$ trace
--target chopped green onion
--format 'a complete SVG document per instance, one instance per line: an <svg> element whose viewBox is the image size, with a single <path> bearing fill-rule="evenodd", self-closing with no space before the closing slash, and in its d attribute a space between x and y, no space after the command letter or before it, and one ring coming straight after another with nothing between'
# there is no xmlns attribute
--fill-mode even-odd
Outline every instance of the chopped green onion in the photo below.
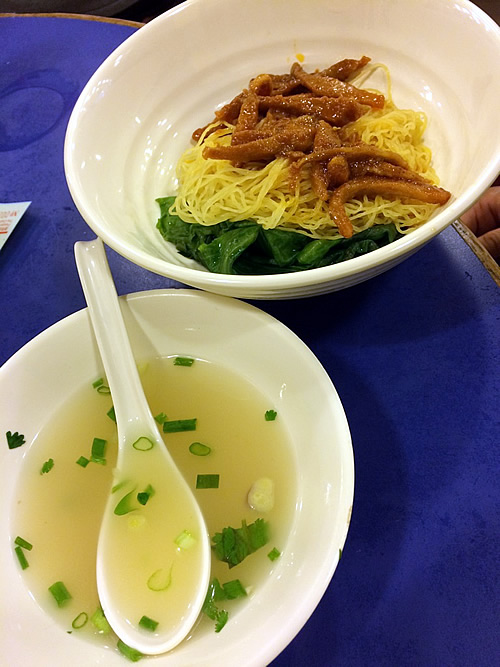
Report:
<svg viewBox="0 0 500 667"><path fill-rule="evenodd" d="M54 466L54 460L50 457L42 466L41 471L40 469L40 474L44 474L50 472L50 471Z"/></svg>
<svg viewBox="0 0 500 667"><path fill-rule="evenodd" d="M132 504L132 497L135 491L135 489L128 493L124 496L122 498L117 504L114 510L114 514L120 516L124 515L136 509Z"/></svg>
<svg viewBox="0 0 500 667"><path fill-rule="evenodd" d="M139 622L139 626L143 627L143 628L154 632L156 629L158 625L158 621L156 621L144 615L145 616L142 616Z"/></svg>
<svg viewBox="0 0 500 667"><path fill-rule="evenodd" d="M198 474L196 481L196 489L202 489L219 488L219 474Z"/></svg>
<svg viewBox="0 0 500 667"><path fill-rule="evenodd" d="M80 456L76 462L79 465L84 468L90 463L89 459L83 456Z"/></svg>
<svg viewBox="0 0 500 667"><path fill-rule="evenodd" d="M243 520L240 528L235 529L231 527L226 527L219 533L215 533L212 539L215 554L218 559L227 563L230 569L241 562L249 555L254 552L268 542L268 524L263 519L259 518L253 524L248 524Z"/></svg>
<svg viewBox="0 0 500 667"><path fill-rule="evenodd" d="M16 545L18 545L23 548L27 550L32 550L33 546L33 545L26 540L19 536L17 536L14 541Z"/></svg>
<svg viewBox="0 0 500 667"><path fill-rule="evenodd" d="M17 432L11 434L11 431L7 431L6 434L8 448L11 449L17 448L23 445L25 441L24 435Z"/></svg>
<svg viewBox="0 0 500 667"><path fill-rule="evenodd" d="M117 647L120 652L127 658L133 662L137 662L145 656L141 652L127 645L121 640L119 639L117 643Z"/></svg>
<svg viewBox="0 0 500 667"><path fill-rule="evenodd" d="M128 481L126 480L122 480L124 481L119 482L112 487L111 492L113 494L116 492L128 483Z"/></svg>
<svg viewBox="0 0 500 667"><path fill-rule="evenodd" d="M155 420L160 424L162 425L168 419L167 415L163 412L162 412L155 416Z"/></svg>
<svg viewBox="0 0 500 667"><path fill-rule="evenodd" d="M192 358L179 356L174 359L174 365L184 366L188 367L192 366L195 360L196 359Z"/></svg>
<svg viewBox="0 0 500 667"><path fill-rule="evenodd" d="M107 441L103 439L99 438L94 438L93 441L91 451L91 461L96 463L105 464L106 462L105 453L106 451Z"/></svg>
<svg viewBox="0 0 500 667"><path fill-rule="evenodd" d="M80 612L82 613L78 614L72 622L72 628L75 629L79 629L85 626L88 621L88 614L85 612Z"/></svg>
<svg viewBox="0 0 500 667"><path fill-rule="evenodd" d="M182 549L186 550L192 547L196 543L196 539L188 530L183 530L177 537L174 541L177 546Z"/></svg>
<svg viewBox="0 0 500 667"><path fill-rule="evenodd" d="M92 383L92 387L96 389L104 384L104 380L102 377L96 380Z"/></svg>
<svg viewBox="0 0 500 667"><path fill-rule="evenodd" d="M163 423L163 432L168 433L181 432L188 431L192 431L196 430L196 426L197 418L192 418L190 419L172 420L168 421L168 420Z"/></svg>
<svg viewBox="0 0 500 667"><path fill-rule="evenodd" d="M99 634L109 634L111 631L111 627L105 616L103 611L101 607L98 607L90 619L91 622L97 630Z"/></svg>
<svg viewBox="0 0 500 667"><path fill-rule="evenodd" d="M139 451L149 451L154 447L154 443L151 439L144 436L139 437L133 444L133 448Z"/></svg>
<svg viewBox="0 0 500 667"><path fill-rule="evenodd" d="M71 595L62 581L58 581L51 585L48 590L50 591L57 603L58 607L64 606L72 597Z"/></svg>
<svg viewBox="0 0 500 667"><path fill-rule="evenodd" d="M215 625L215 632L218 633L221 631L227 622L228 618L228 612L225 610L219 610Z"/></svg>
<svg viewBox="0 0 500 667"><path fill-rule="evenodd" d="M29 566L28 560L27 560L23 550L20 546L16 546L15 549L14 549L19 562L22 569L23 570L27 569Z"/></svg>
<svg viewBox="0 0 500 667"><path fill-rule="evenodd" d="M141 505L146 505L149 499L154 495L155 491L152 485L148 484L148 485L144 491L137 494L137 499Z"/></svg>
<svg viewBox="0 0 500 667"><path fill-rule="evenodd" d="M277 412L275 410L271 409L265 412L265 420L268 421L273 421L275 420L277 416Z"/></svg>
<svg viewBox="0 0 500 667"><path fill-rule="evenodd" d="M267 555L270 560L273 561L280 557L281 553L275 546Z"/></svg>
<svg viewBox="0 0 500 667"><path fill-rule="evenodd" d="M193 455L200 456L204 456L208 455L211 451L210 447L200 442L194 442L189 446L189 450Z"/></svg>
<svg viewBox="0 0 500 667"><path fill-rule="evenodd" d="M339 548L339 562L342 556L342 550L343 549Z"/></svg>
<svg viewBox="0 0 500 667"><path fill-rule="evenodd" d="M111 392L109 387L105 385L99 385L101 386L97 387L97 392L101 394L104 394L109 395Z"/></svg>
<svg viewBox="0 0 500 667"><path fill-rule="evenodd" d="M227 599L235 599L239 597L243 597L247 596L247 592L241 583L239 579L234 580L230 581L223 584L223 589L225 593Z"/></svg>
<svg viewBox="0 0 500 667"><path fill-rule="evenodd" d="M116 423L116 418L114 406L112 406L106 414L112 421Z"/></svg>
<svg viewBox="0 0 500 667"><path fill-rule="evenodd" d="M147 585L149 589L157 592L166 590L170 586L171 582L171 576L173 565L167 570L166 568L161 568L155 571L149 578L147 582Z"/></svg>

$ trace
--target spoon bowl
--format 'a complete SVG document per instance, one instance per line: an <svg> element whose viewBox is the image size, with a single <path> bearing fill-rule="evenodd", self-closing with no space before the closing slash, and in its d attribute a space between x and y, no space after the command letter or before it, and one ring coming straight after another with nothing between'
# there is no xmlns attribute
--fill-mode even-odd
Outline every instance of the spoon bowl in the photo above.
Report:
<svg viewBox="0 0 500 667"><path fill-rule="evenodd" d="M210 570L210 543L204 519L194 495L168 452L146 400L123 320L116 291L101 239L88 242L76 242L75 247L76 264L113 401L118 433L118 455L113 484L106 506L99 536L96 571L99 597L105 617L121 641L129 647L144 654L159 654L172 649L187 636L200 613L209 584Z"/></svg>

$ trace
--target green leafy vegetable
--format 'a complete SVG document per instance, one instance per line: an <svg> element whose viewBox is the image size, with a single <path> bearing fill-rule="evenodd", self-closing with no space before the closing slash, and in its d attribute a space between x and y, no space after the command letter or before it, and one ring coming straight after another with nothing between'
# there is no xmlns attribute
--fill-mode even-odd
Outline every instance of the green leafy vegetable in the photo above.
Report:
<svg viewBox="0 0 500 667"><path fill-rule="evenodd" d="M196 481L196 489L210 489L219 487L219 478L220 478L219 474L198 474Z"/></svg>
<svg viewBox="0 0 500 667"><path fill-rule="evenodd" d="M202 612L206 614L210 619L215 621L215 632L220 632L228 620L228 612L223 609L219 609L215 603L224 600L230 600L246 596L246 591L239 579L234 580L224 583L222 586L216 577L210 583L204 603L202 607Z"/></svg>
<svg viewBox="0 0 500 667"><path fill-rule="evenodd" d="M163 424L163 432L168 433L182 432L187 431L191 431L196 430L196 425L197 421L196 417L191 419L187 419L164 421Z"/></svg>
<svg viewBox="0 0 500 667"><path fill-rule="evenodd" d="M23 434L17 432L11 433L11 431L6 431L6 437L9 450L10 449L17 448L21 446L26 442Z"/></svg>
<svg viewBox="0 0 500 667"><path fill-rule="evenodd" d="M277 412L274 410L270 409L265 412L265 420L268 421L273 421L275 420L277 416Z"/></svg>
<svg viewBox="0 0 500 667"><path fill-rule="evenodd" d="M148 484L146 488L143 492L139 492L137 495L137 499L140 504L144 506L155 493L155 491L151 484Z"/></svg>
<svg viewBox="0 0 500 667"><path fill-rule="evenodd" d="M234 580L230 581L223 584L223 589L227 600L228 599L234 599L247 596L247 592L241 583L239 579Z"/></svg>
<svg viewBox="0 0 500 667"><path fill-rule="evenodd" d="M227 563L230 569L244 560L247 556L254 552L268 542L268 523L259 517L253 524L248 524L243 520L240 528L225 527L220 533L216 533L211 537L215 555L218 559Z"/></svg>
<svg viewBox="0 0 500 667"><path fill-rule="evenodd" d="M54 460L50 457L42 466L41 471L40 469L40 474L45 474L49 472L54 466Z"/></svg>
<svg viewBox="0 0 500 667"><path fill-rule="evenodd" d="M209 226L186 222L168 212L176 197L157 198L160 209L160 217L156 225L164 239L173 243L181 254L197 261L210 270L217 273L258 275L300 271L338 263L370 252L386 245L401 236L394 224L376 225L355 235L349 239L341 238L333 240L311 239L303 234L277 229L266 230L253 221L225 222Z"/></svg>

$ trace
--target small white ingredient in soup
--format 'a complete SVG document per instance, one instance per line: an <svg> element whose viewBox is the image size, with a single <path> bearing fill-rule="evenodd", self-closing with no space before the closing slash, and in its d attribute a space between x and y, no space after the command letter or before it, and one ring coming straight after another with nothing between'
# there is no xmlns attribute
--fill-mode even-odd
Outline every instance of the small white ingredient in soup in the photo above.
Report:
<svg viewBox="0 0 500 667"><path fill-rule="evenodd" d="M253 509L259 512L268 512L273 509L275 500L274 497L274 483L272 479L265 477L263 477L256 480L250 489L247 497L249 506Z"/></svg>

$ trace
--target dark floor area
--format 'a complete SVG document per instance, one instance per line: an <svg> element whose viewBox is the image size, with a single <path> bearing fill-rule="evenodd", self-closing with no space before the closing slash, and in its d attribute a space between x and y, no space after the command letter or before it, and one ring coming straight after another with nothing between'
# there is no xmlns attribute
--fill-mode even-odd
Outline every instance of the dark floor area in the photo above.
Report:
<svg viewBox="0 0 500 667"><path fill-rule="evenodd" d="M127 9L117 14L116 17L129 20L141 22L146 22L180 3L180 0L176 1L172 0L142 0L134 4ZM481 8L500 25L500 0L475 0L475 4Z"/></svg>

